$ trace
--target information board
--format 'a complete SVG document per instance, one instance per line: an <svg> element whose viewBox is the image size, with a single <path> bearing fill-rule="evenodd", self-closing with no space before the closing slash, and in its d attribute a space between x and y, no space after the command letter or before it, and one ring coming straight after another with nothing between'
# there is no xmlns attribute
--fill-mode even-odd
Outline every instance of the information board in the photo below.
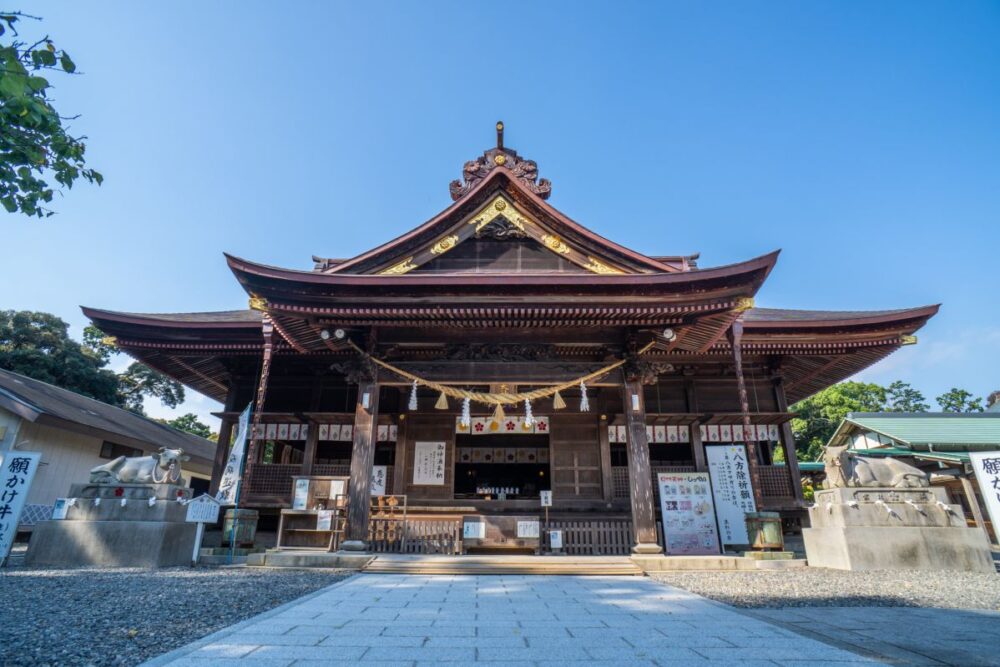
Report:
<svg viewBox="0 0 1000 667"><path fill-rule="evenodd" d="M517 521L517 538L540 538L540 521Z"/></svg>
<svg viewBox="0 0 1000 667"><path fill-rule="evenodd" d="M301 510L307 509L308 498L310 482L309 478L300 478L295 480L292 509Z"/></svg>
<svg viewBox="0 0 1000 667"><path fill-rule="evenodd" d="M189 501L186 505L186 510L185 521L191 523L217 523L219 516L220 502L211 496L206 494L202 495Z"/></svg>
<svg viewBox="0 0 1000 667"><path fill-rule="evenodd" d="M707 472L670 472L657 474L666 554L672 555L708 555L721 553L710 479Z"/></svg>
<svg viewBox="0 0 1000 667"><path fill-rule="evenodd" d="M41 454L34 452L7 451L0 459L0 564L6 559L12 546L17 530L19 519L40 462Z"/></svg>
<svg viewBox="0 0 1000 667"><path fill-rule="evenodd" d="M485 539L486 535L486 524L484 521L475 519L465 519L463 526L463 539Z"/></svg>
<svg viewBox="0 0 1000 667"><path fill-rule="evenodd" d="M413 485L428 485L439 486L445 484L446 442L421 442L417 441L415 445L413 479Z"/></svg>
<svg viewBox="0 0 1000 667"><path fill-rule="evenodd" d="M747 452L745 445L727 445L706 445L705 452L711 478L712 492L722 545L747 545L749 541L745 520L745 514L756 510L748 463Z"/></svg>

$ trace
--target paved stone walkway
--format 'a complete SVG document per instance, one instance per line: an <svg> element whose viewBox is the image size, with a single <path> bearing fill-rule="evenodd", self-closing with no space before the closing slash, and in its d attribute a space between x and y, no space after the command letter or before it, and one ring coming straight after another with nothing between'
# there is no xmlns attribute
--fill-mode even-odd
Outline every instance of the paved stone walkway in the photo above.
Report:
<svg viewBox="0 0 1000 667"><path fill-rule="evenodd" d="M251 667L299 665L432 665L441 662L484 665L562 665L575 662L610 665L689 665L703 663L730 665L799 665L818 662L824 666L872 664L859 655L811 639L698 596L639 577L367 575L363 574L251 619L152 661L146 665L247 665Z"/></svg>
<svg viewBox="0 0 1000 667"><path fill-rule="evenodd" d="M885 663L924 667L938 667L944 665L962 667L1000 666L1000 611L891 607L813 607L808 608L759 609L747 611L752 616L767 619L817 638L849 649L855 652L875 656Z"/></svg>

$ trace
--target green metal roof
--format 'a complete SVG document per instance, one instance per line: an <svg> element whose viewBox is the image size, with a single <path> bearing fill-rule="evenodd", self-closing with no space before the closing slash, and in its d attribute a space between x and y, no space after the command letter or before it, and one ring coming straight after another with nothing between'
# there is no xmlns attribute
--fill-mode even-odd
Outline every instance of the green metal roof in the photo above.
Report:
<svg viewBox="0 0 1000 667"><path fill-rule="evenodd" d="M858 430L876 432L902 444L917 448L945 446L951 448L977 450L992 447L1000 448L1000 412L967 414L949 413L849 413L830 442L840 441Z"/></svg>
<svg viewBox="0 0 1000 667"><path fill-rule="evenodd" d="M970 461L969 454L965 452L941 452L915 451L907 448L893 447L878 447L880 448L861 449L851 450L862 456L905 457L911 457L922 460L939 461L950 463L967 463Z"/></svg>

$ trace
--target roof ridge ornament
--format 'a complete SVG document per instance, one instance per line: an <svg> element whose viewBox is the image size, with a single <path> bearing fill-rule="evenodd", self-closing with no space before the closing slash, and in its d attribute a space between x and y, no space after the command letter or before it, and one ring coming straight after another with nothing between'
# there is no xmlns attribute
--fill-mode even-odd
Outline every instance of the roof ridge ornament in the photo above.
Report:
<svg viewBox="0 0 1000 667"><path fill-rule="evenodd" d="M463 165L463 180L453 180L449 187L452 200L457 201L466 195L493 170L498 167L503 167L512 173L514 177L535 194L545 200L551 195L551 182L547 179L539 179L537 163L532 160L523 159L512 149L504 148L504 126L502 120L496 123L497 146L486 151L482 156Z"/></svg>

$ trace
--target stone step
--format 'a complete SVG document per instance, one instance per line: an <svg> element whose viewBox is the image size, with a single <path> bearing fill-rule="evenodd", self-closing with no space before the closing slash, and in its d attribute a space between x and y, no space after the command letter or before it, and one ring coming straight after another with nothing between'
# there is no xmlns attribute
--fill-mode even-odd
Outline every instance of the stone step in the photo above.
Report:
<svg viewBox="0 0 1000 667"><path fill-rule="evenodd" d="M645 572L676 571L728 571L751 570L774 570L800 568L806 566L806 559L760 560L738 556L711 555L703 556L643 556L635 555L630 558L635 564Z"/></svg>

